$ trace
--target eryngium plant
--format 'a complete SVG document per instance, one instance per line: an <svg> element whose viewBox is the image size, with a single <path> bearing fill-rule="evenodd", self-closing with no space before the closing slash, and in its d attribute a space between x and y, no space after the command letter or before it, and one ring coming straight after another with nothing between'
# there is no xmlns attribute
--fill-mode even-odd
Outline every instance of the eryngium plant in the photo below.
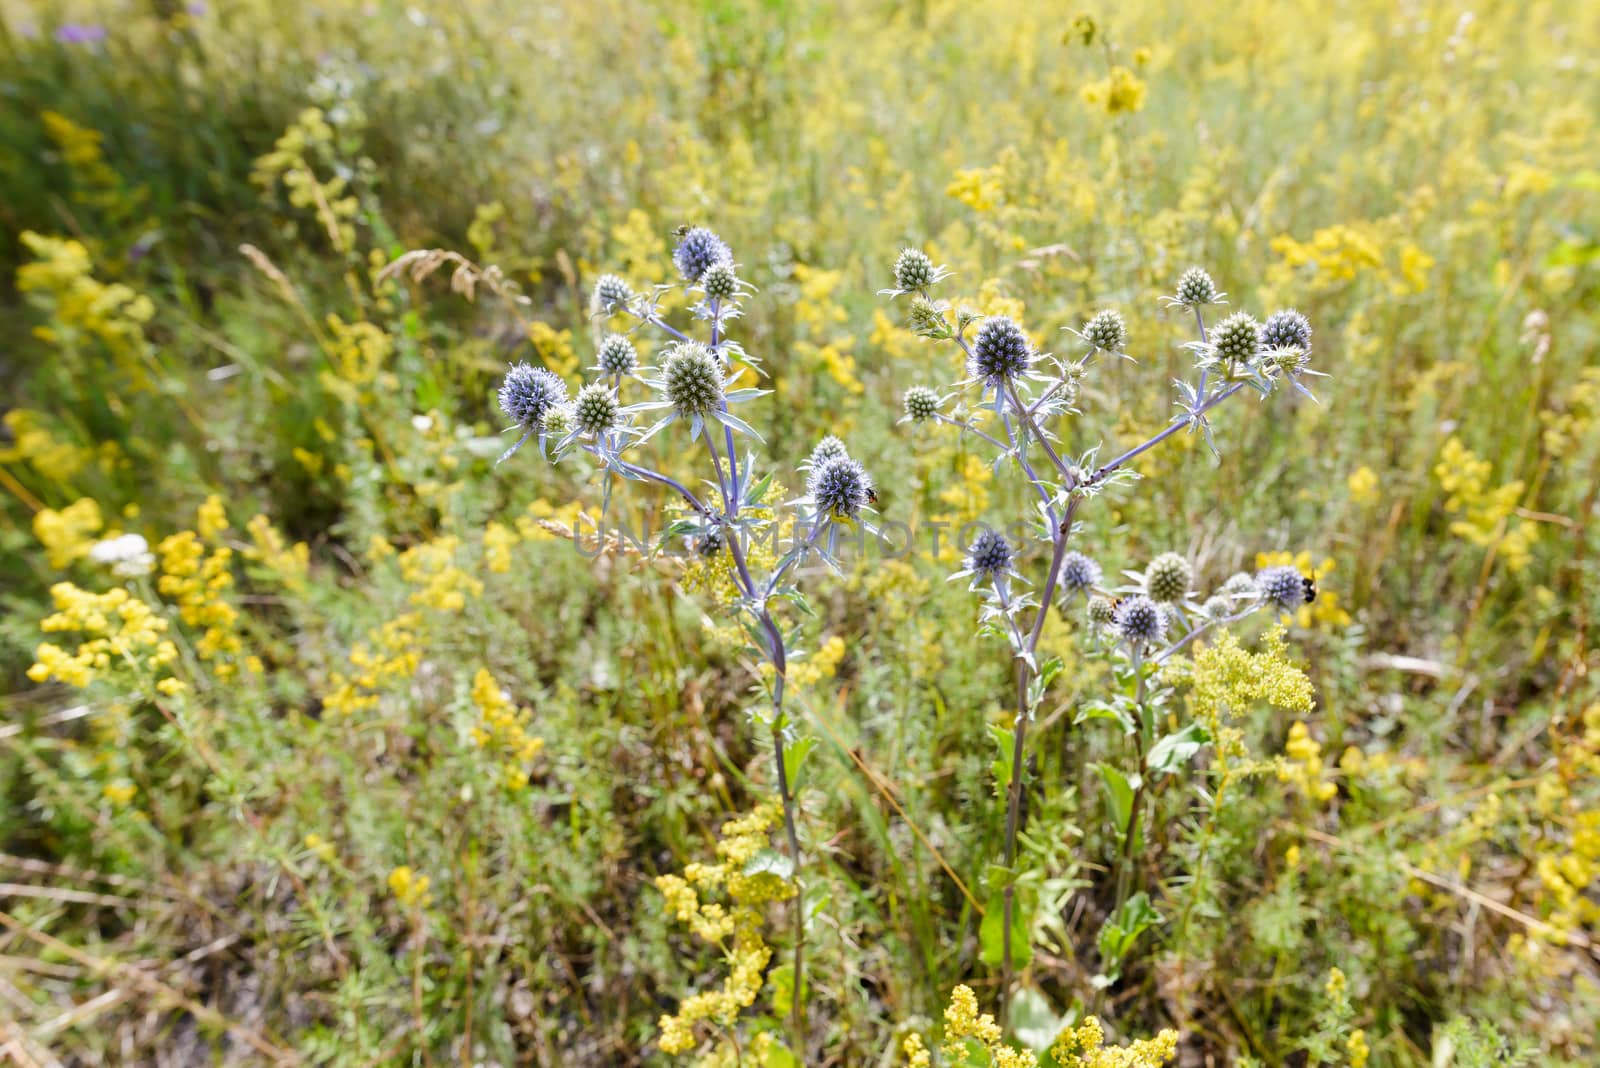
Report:
<svg viewBox="0 0 1600 1068"><path fill-rule="evenodd" d="M681 232L673 259L692 298L689 328L681 330L664 319L660 300L675 285L657 285L641 293L616 274L603 275L594 286L593 313L624 331L606 334L597 349L593 380L579 387L570 403L566 384L548 370L520 364L510 370L500 391L501 407L519 438L500 460L508 459L532 439L551 462L587 459L603 486L604 509L616 482L654 483L673 492L684 508L663 533L662 542L684 539L702 558L729 555L736 610L745 619L755 652L773 666L769 711L753 714L770 732L791 865L797 872L800 858L790 745L796 728L785 712L784 699L791 640L772 615L774 601L804 603L790 576L813 554L834 567L838 524L869 526L873 480L837 437L826 437L798 469L806 478L805 514L788 550L758 575L746 547L780 543L771 525L782 521L764 503L774 476L760 473L753 447L740 456L738 437L755 444L763 440L733 409L767 391L739 384L760 374L759 362L728 336L728 325L739 317L741 301L754 291L741 278L728 245L710 229L698 227ZM689 441L703 445L710 476L693 486L668 475L644 454L647 445L674 423L687 429ZM655 366L640 366L631 335L640 330L658 331L668 339ZM798 899L794 908L794 991L803 990L804 908ZM805 1056L803 997L792 998L794 1053ZM623 390L643 387L643 398L623 404Z"/></svg>
<svg viewBox="0 0 1600 1068"><path fill-rule="evenodd" d="M1061 663L1039 663L1036 653L1051 606L1083 597L1094 644L1112 656L1123 690L1102 703L1093 717L1117 720L1134 740L1139 766L1130 776L1110 768L1126 807L1116 811L1120 843L1114 906L1100 940L1103 967L1114 976L1117 955L1107 945L1131 945L1132 915L1149 908L1128 896L1134 848L1149 781L1193 757L1196 723L1177 735L1156 738L1157 709L1167 696L1156 672L1160 665L1207 631L1261 610L1290 613L1313 595L1312 585L1291 568L1269 569L1254 579L1240 574L1205 598L1194 593L1191 562L1177 553L1162 553L1114 589L1103 586L1103 567L1089 556L1068 549L1081 507L1104 492L1137 479L1129 462L1179 433L1201 433L1214 451L1209 422L1212 411L1244 391L1268 398L1286 385L1308 395L1311 325L1296 311L1277 312L1262 325L1246 313L1233 314L1208 334L1204 309L1226 303L1207 273L1197 267L1184 272L1167 304L1192 311L1198 338L1185 346L1195 357L1193 378L1177 381L1177 413L1166 428L1121 454L1101 462L1099 445L1075 456L1063 456L1058 432L1081 414L1075 406L1082 383L1105 357L1129 358L1126 322L1116 309L1100 309L1072 333L1085 352L1065 359L1037 351L1022 326L1005 317L986 318L933 297L934 285L949 275L913 250L900 253L888 298L909 297L908 328L925 339L955 345L965 357L969 377L943 391L928 384L913 385L904 396L905 423L949 425L981 439L997 450L996 467L1009 460L1035 496L1031 528L1050 552L1037 598L1016 568L1023 550L992 530L974 540L957 575L981 593L983 631L1005 638L1015 659L1017 712L1008 754L997 764L1008 801L1000 874L1003 917L1000 945L1003 1005L1011 983L1017 849L1028 727ZM974 421L992 411L984 429Z"/></svg>

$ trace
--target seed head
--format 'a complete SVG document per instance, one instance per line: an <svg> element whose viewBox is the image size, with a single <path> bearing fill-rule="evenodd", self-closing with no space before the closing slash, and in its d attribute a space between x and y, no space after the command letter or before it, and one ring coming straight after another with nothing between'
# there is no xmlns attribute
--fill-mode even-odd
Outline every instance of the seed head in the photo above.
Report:
<svg viewBox="0 0 1600 1068"><path fill-rule="evenodd" d="M1111 601L1104 597L1097 596L1090 599L1087 606L1087 615L1091 623L1102 627L1109 626L1114 622L1115 610Z"/></svg>
<svg viewBox="0 0 1600 1068"><path fill-rule="evenodd" d="M626 306L633 296L631 288L625 280L616 274L604 274L596 282L592 303L596 311L609 313L615 309Z"/></svg>
<svg viewBox="0 0 1600 1068"><path fill-rule="evenodd" d="M1254 318L1247 313L1238 312L1223 320L1214 330L1211 339L1213 349L1217 357L1225 363L1240 365L1248 363L1257 356L1261 348L1260 327Z"/></svg>
<svg viewBox="0 0 1600 1068"><path fill-rule="evenodd" d="M732 254L730 248L717 234L705 227L695 227L684 233L673 254L674 262L684 279L692 283L700 282L704 274L712 267L718 265L732 265Z"/></svg>
<svg viewBox="0 0 1600 1068"><path fill-rule="evenodd" d="M620 405L616 397L608 386L597 382L585 386L579 391L572 405L572 419L577 429L586 434L599 435L614 428L621 419Z"/></svg>
<svg viewBox="0 0 1600 1068"><path fill-rule="evenodd" d="M809 463L812 468L819 468L832 459L848 456L847 448L840 438L833 435L827 435L821 439L810 454Z"/></svg>
<svg viewBox="0 0 1600 1068"><path fill-rule="evenodd" d="M996 316L985 320L977 333L972 348L972 374L994 386L1014 378L1028 371L1032 361L1032 346L1024 331L1008 317Z"/></svg>
<svg viewBox="0 0 1600 1068"><path fill-rule="evenodd" d="M939 398L935 391L925 386L913 386L905 392L903 400L906 415L914 421L920 423L935 416L939 408Z"/></svg>
<svg viewBox="0 0 1600 1068"><path fill-rule="evenodd" d="M966 559L967 568L983 579L992 579L1009 571L1014 556L1012 546L1000 532L986 528L974 540L968 548Z"/></svg>
<svg viewBox="0 0 1600 1068"><path fill-rule="evenodd" d="M534 367L526 363L518 363L508 372L499 389L498 398L501 409L518 426L528 430L540 429L547 414L553 408L565 402L567 398L567 387L559 377L546 369Z"/></svg>
<svg viewBox="0 0 1600 1068"><path fill-rule="evenodd" d="M1264 601L1284 612L1294 612L1306 603L1306 588L1304 578L1296 568L1288 565L1277 565L1257 572L1255 582Z"/></svg>
<svg viewBox="0 0 1600 1068"><path fill-rule="evenodd" d="M1160 606L1146 596L1136 594L1123 599L1115 614L1116 625L1120 635L1131 642L1142 643L1158 641L1166 631L1167 619Z"/></svg>
<svg viewBox="0 0 1600 1068"><path fill-rule="evenodd" d="M724 393L721 367L717 359L705 346L698 343L676 344L662 366L662 379L668 399L678 414L685 417L704 415L716 409L722 401Z"/></svg>
<svg viewBox="0 0 1600 1068"><path fill-rule="evenodd" d="M703 272L699 281L709 299L726 300L735 296L738 291L739 280L731 263L714 263Z"/></svg>
<svg viewBox="0 0 1600 1068"><path fill-rule="evenodd" d="M1273 313L1260 327L1260 344L1263 349L1298 349L1305 353L1310 353L1312 344L1312 330L1308 318L1294 309L1284 309Z"/></svg>
<svg viewBox="0 0 1600 1068"><path fill-rule="evenodd" d="M612 375L628 375L636 368L638 359L636 351L631 341L625 336L618 334L610 334L602 341L597 354L597 364L602 372Z"/></svg>
<svg viewBox="0 0 1600 1068"><path fill-rule="evenodd" d="M1177 283L1175 298L1179 304L1192 307L1211 304L1216 298L1217 291L1213 280L1206 271L1198 267L1192 267L1185 271Z"/></svg>
<svg viewBox="0 0 1600 1068"><path fill-rule="evenodd" d="M1105 309L1097 313L1085 323L1081 332L1085 340L1096 349L1110 353L1121 352L1126 342L1126 327L1121 314L1112 309Z"/></svg>
<svg viewBox="0 0 1600 1068"><path fill-rule="evenodd" d="M1182 555L1169 552L1157 556L1146 569L1145 586L1147 594L1156 602L1174 602L1182 600L1187 594L1192 577L1192 567Z"/></svg>
<svg viewBox="0 0 1600 1068"><path fill-rule="evenodd" d="M836 518L848 518L856 516L869 502L873 489L870 477L860 463L844 455L830 457L812 470L808 482L808 490L814 504L819 511Z"/></svg>
<svg viewBox="0 0 1600 1068"><path fill-rule="evenodd" d="M909 292L924 290L934 282L934 266L930 258L920 249L906 248L899 254L894 267L895 284L898 289Z"/></svg>
<svg viewBox="0 0 1600 1068"><path fill-rule="evenodd" d="M1074 551L1063 557L1058 580L1063 592L1069 595L1092 590L1101 581L1102 569L1098 563L1081 553Z"/></svg>

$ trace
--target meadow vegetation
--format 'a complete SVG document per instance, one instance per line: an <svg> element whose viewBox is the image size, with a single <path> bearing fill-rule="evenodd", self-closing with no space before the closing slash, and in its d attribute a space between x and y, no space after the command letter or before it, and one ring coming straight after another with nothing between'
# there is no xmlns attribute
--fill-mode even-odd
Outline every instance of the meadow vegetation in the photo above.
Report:
<svg viewBox="0 0 1600 1068"><path fill-rule="evenodd" d="M0 1049L21 1063L927 1065L1588 1065L1600 1058L1600 687L1592 638L1600 568L1600 23L1574 6L1248 0L1216 11L1164 0L1093 4L745 0L47 4L0 2L0 288L6 307L0 419ZM1052 424L1064 508L1091 468L1168 428L1196 371L1196 302L1161 303L1198 266L1227 294L1201 323L1295 306L1314 327L1315 401L1286 387L1243 393L1198 430L1136 455L1068 524L1103 574L1017 627L1003 576L1056 568L1049 532L975 559L956 532L1031 518L1041 490L995 457L1008 426L1043 467L1044 437L959 388L981 324L1014 321L1022 349L1091 361ZM664 482L610 475L602 389L556 434L540 409L509 436L501 386L514 363L550 372L573 397L627 362L610 337L643 319L703 329L714 285L674 254L696 226L715 229L737 263L739 360L727 439L713 399L641 445L661 473L714 503L701 513ZM912 548L751 560L756 572L798 576L768 608L714 515L765 522L802 497L838 521L906 524ZM1094 590L1139 598L1179 572L1191 619L1229 619L1159 662L1092 612ZM642 381L688 357L667 331L628 332ZM873 508L817 472L851 473L812 450L831 435L876 483ZM1227 583L1289 566L1316 585L1298 605ZM741 463L759 432L758 482L711 480L704 442ZM643 318L595 295L604 275L653 301ZM904 287L907 247L951 276ZM1014 649L1028 638L1022 743Z"/></svg>

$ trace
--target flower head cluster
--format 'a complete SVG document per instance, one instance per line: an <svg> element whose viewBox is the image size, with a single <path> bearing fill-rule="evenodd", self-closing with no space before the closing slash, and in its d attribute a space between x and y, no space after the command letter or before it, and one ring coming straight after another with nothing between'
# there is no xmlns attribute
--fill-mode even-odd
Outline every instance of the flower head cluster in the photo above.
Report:
<svg viewBox="0 0 1600 1068"><path fill-rule="evenodd" d="M719 360L706 346L691 342L673 346L662 366L661 379L666 396L676 413L686 418L705 415L716 410L724 400L724 386L722 370Z"/></svg>
<svg viewBox="0 0 1600 1068"><path fill-rule="evenodd" d="M597 312L608 314L618 309L625 308L632 299L633 293L627 281L615 274L604 274L597 281L593 292L592 305Z"/></svg>
<svg viewBox="0 0 1600 1068"><path fill-rule="evenodd" d="M898 255L894 268L895 285L899 289L907 292L927 289L935 281L935 270L932 260L920 249L906 248Z"/></svg>
<svg viewBox="0 0 1600 1068"><path fill-rule="evenodd" d="M1080 552L1068 552L1063 558L1058 581L1064 594L1071 595L1092 592L1102 581L1102 569L1097 562Z"/></svg>
<svg viewBox="0 0 1600 1068"><path fill-rule="evenodd" d="M739 291L740 281L732 264L718 262L705 269L698 282L708 298L715 300L727 300L737 295Z"/></svg>
<svg viewBox="0 0 1600 1068"><path fill-rule="evenodd" d="M609 386L596 381L581 388L570 408L573 429L582 434L598 436L616 427L621 419L621 407L615 394Z"/></svg>
<svg viewBox="0 0 1600 1068"><path fill-rule="evenodd" d="M808 494L819 513L834 518L854 518L873 501L874 490L871 478L862 465L845 454L829 456L811 468L807 484Z"/></svg>
<svg viewBox="0 0 1600 1068"><path fill-rule="evenodd" d="M1179 554L1169 552L1156 557L1147 568L1145 574L1145 591L1152 600L1165 603L1182 601L1188 594L1193 572L1187 560Z"/></svg>
<svg viewBox="0 0 1600 1068"><path fill-rule="evenodd" d="M907 418L914 422L923 422L933 417L938 413L940 406L940 397L933 389L923 386L913 386L906 391L903 398L904 411Z"/></svg>
<svg viewBox="0 0 1600 1068"><path fill-rule="evenodd" d="M1088 1015L1078 1027L1065 1029L1057 1038L1050 1049L1054 1063L1062 1068L1160 1068L1176 1057L1179 1035L1176 1030L1164 1029L1154 1038L1135 1041L1124 1047L1106 1047L1103 1029L1098 1018Z"/></svg>
<svg viewBox="0 0 1600 1068"><path fill-rule="evenodd" d="M699 283L710 269L719 266L732 266L732 253L730 247L715 233L706 227L694 227L683 233L673 253L673 260L684 280L693 283Z"/></svg>
<svg viewBox="0 0 1600 1068"><path fill-rule="evenodd" d="M1274 312L1260 327L1259 334L1261 348L1266 350L1283 349L1296 349L1309 355L1312 345L1312 330L1308 318L1293 308Z"/></svg>
<svg viewBox="0 0 1600 1068"><path fill-rule="evenodd" d="M634 345L626 336L618 334L610 334L602 342L597 353L597 369L604 374L618 376L631 374L638 365L638 357Z"/></svg>
<svg viewBox="0 0 1600 1068"><path fill-rule="evenodd" d="M1285 613L1295 612L1309 601L1306 577L1291 565L1275 565L1263 569L1254 576L1254 583L1262 599L1268 604Z"/></svg>
<svg viewBox="0 0 1600 1068"><path fill-rule="evenodd" d="M967 1063L965 1041L972 1040L982 1045L992 1068L1035 1068L1038 1060L1031 1051L1014 1049L1004 1044L1002 1029L991 1014L979 1013L977 999L970 987L958 984L952 991L950 1002L944 1013L945 1028L942 1052L951 1064Z"/></svg>
<svg viewBox="0 0 1600 1068"><path fill-rule="evenodd" d="M100 675L126 668L141 674L158 672L178 659L177 645L164 637L168 624L149 604L131 595L127 589L118 586L102 594L94 594L66 581L50 587L55 612L40 623L46 633L77 632L82 638L73 652L48 642L38 645L35 664L26 672L32 681L39 683L54 679L75 687L86 687ZM167 678L156 684L164 694L183 688L179 680Z"/></svg>
<svg viewBox="0 0 1600 1068"><path fill-rule="evenodd" d="M1096 313L1086 322L1079 333L1082 338L1095 350L1111 353L1120 353L1126 344L1127 336L1126 325L1120 313L1113 309L1106 309Z"/></svg>
<svg viewBox="0 0 1600 1068"><path fill-rule="evenodd" d="M526 787L530 777L529 766L544 748L544 740L528 733L530 714L526 709L520 709L507 695L487 668L480 668L474 678L471 690L471 700L479 715L479 722L472 728L471 737L477 746L493 754L499 762L502 781L509 790L516 791Z"/></svg>
<svg viewBox="0 0 1600 1068"><path fill-rule="evenodd" d="M544 368L536 368L526 363L517 363L507 374L500 387L498 397L501 409L513 422L515 426L531 431L542 429L545 417L554 408L565 403L568 394L566 384L557 376Z"/></svg>
<svg viewBox="0 0 1600 1068"><path fill-rule="evenodd" d="M1192 307L1197 307L1219 302L1223 296L1217 289L1209 273L1198 267L1191 267L1183 273L1177 284L1174 296L1170 299L1171 303Z"/></svg>
<svg viewBox="0 0 1600 1068"><path fill-rule="evenodd" d="M1115 625L1122 638L1133 644L1149 644L1160 640L1167 630L1167 617L1162 608L1147 596L1136 594L1125 598L1115 608Z"/></svg>
<svg viewBox="0 0 1600 1068"><path fill-rule="evenodd" d="M1010 572L1015 552L1009 541L998 531L987 529L979 533L968 548L966 556L966 568L979 579L991 581Z"/></svg>
<svg viewBox="0 0 1600 1068"><path fill-rule="evenodd" d="M1214 330L1211 337L1211 348L1215 358L1226 367L1243 367L1255 359L1261 350L1260 326L1254 318L1245 312L1238 312L1224 319Z"/></svg>
<svg viewBox="0 0 1600 1068"><path fill-rule="evenodd" d="M971 348L971 374L991 386L997 386L1027 373L1031 366L1033 358L1032 345L1023 329L1007 316L994 316L985 320L978 331Z"/></svg>

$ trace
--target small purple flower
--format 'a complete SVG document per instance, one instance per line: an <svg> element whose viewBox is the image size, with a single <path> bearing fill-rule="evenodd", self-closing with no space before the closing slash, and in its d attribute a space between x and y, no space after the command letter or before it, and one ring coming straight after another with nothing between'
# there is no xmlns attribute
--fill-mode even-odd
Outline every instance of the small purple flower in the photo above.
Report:
<svg viewBox="0 0 1600 1068"><path fill-rule="evenodd" d="M107 31L103 25L93 24L65 23L57 29L55 36L57 42L68 45L74 45L98 43L106 39Z"/></svg>

